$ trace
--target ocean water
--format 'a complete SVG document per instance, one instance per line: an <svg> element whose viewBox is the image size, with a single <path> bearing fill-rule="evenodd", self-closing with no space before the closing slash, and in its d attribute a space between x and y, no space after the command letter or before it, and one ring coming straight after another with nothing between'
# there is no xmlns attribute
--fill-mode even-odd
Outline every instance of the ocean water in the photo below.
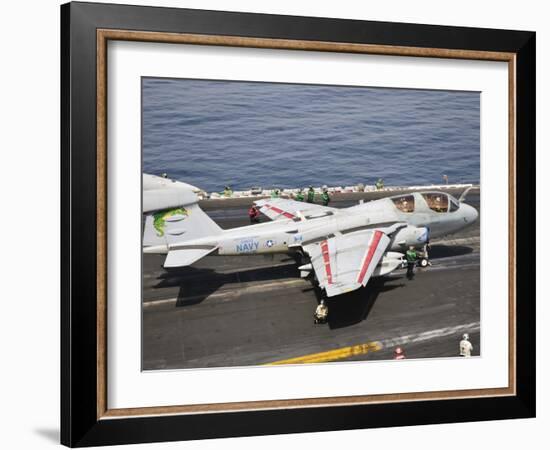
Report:
<svg viewBox="0 0 550 450"><path fill-rule="evenodd" d="M480 176L480 93L472 92L400 89L181 79L142 78L142 138L143 172L155 174L167 173L170 177L193 184L209 192L222 190L226 184L235 189L246 189L256 185L264 188L304 187L310 185L346 186L359 183L372 184L381 176L386 185L409 185L441 183L445 173L451 183L478 183Z"/></svg>

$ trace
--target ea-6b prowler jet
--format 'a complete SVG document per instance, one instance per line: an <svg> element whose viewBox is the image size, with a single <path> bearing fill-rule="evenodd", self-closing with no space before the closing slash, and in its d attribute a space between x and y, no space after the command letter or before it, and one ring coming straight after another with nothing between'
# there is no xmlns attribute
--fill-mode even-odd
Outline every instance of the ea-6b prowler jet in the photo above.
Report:
<svg viewBox="0 0 550 450"><path fill-rule="evenodd" d="M425 249L429 239L456 232L476 221L478 214L475 208L464 203L465 191L458 200L444 192L418 192L375 200L340 209L280 198L259 200L254 202L271 221L227 230L223 230L199 208L197 195L187 185L167 179L145 175L144 182L143 212L146 216L143 244L145 253L158 253L167 254L164 264L165 268L189 266L206 255L241 255L281 253L288 254L299 252L310 261L300 266L301 275L305 277L313 272L320 288L330 297L355 290L366 285L370 278L388 274L402 265L404 251L410 246Z"/></svg>

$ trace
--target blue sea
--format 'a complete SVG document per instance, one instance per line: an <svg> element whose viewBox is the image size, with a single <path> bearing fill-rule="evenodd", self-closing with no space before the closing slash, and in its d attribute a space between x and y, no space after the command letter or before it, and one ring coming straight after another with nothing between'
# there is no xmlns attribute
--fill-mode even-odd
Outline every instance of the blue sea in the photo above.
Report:
<svg viewBox="0 0 550 450"><path fill-rule="evenodd" d="M150 78L142 78L142 132L143 172L155 174L167 173L169 177L190 183L209 192L222 190L228 184L235 190L259 186L266 188L302 187L309 185L345 186L359 184L372 184L381 177L386 185L440 184L445 173L451 183L480 183L480 93L472 92L379 88L228 81Z"/></svg>

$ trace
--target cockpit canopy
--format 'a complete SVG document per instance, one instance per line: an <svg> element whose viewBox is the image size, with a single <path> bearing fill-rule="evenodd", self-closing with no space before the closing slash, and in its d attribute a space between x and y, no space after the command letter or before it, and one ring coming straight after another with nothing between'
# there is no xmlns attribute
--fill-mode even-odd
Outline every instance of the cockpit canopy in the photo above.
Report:
<svg viewBox="0 0 550 450"><path fill-rule="evenodd" d="M426 203L427 207L433 211L439 213L454 212L459 209L459 202L452 196L448 194L440 192L434 192L432 193L421 193L422 197ZM392 197L391 199L398 210L405 213L411 213L415 211L415 197L412 193L408 195L404 195Z"/></svg>
<svg viewBox="0 0 550 450"><path fill-rule="evenodd" d="M433 193L423 193L421 194L426 202L427 206L432 210L439 213L453 212L459 209L458 201L451 196L447 194L439 192Z"/></svg>
<svg viewBox="0 0 550 450"><path fill-rule="evenodd" d="M414 212L415 206L415 199L413 195L403 195L405 196L392 197L392 200L399 211L406 213Z"/></svg>

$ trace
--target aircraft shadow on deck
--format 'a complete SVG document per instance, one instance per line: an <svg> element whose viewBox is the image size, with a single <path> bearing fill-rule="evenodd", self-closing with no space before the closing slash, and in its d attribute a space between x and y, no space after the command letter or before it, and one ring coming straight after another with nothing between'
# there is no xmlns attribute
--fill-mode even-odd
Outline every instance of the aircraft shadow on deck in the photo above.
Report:
<svg viewBox="0 0 550 450"><path fill-rule="evenodd" d="M168 270L159 276L160 281L153 287L158 288L178 287L176 307L182 307L200 304L211 295L227 285L250 282L275 281L280 279L299 278L299 272L297 268L301 261L297 261L296 257L290 256L280 261L289 263L281 266L254 268L228 273L218 273L215 269L199 268L191 266ZM351 326L366 320L380 294L406 285L395 282L403 277L393 276L377 278L370 280L366 287L328 300L329 312L328 326L332 329L336 329ZM449 246L436 244L431 246L430 255L432 259L466 255L473 252L472 247L455 245ZM319 303L322 297L322 293L320 289L312 284L311 288L304 289L304 292L313 291Z"/></svg>
<svg viewBox="0 0 550 450"><path fill-rule="evenodd" d="M393 277L383 277L371 279L366 287L357 290L334 298L325 299L326 303L329 308L329 314L327 322L330 329L337 329L351 326L366 320L372 309L380 294L385 292L404 287L405 283L399 282L403 277L391 276ZM322 292L318 287L313 288L317 297L318 303L322 298Z"/></svg>
<svg viewBox="0 0 550 450"><path fill-rule="evenodd" d="M447 245L431 244L429 254L430 259L435 259L440 258L461 256L469 254L473 252L473 248L472 247L457 245Z"/></svg>
<svg viewBox="0 0 550 450"><path fill-rule="evenodd" d="M299 275L296 265L293 261L287 265L272 267L254 268L231 273L219 273L212 269L191 267L193 266L170 270L160 276L161 280L154 288L179 287L177 298L176 307L182 307L199 304L211 295L226 285L250 282L273 281L289 278L297 278Z"/></svg>

